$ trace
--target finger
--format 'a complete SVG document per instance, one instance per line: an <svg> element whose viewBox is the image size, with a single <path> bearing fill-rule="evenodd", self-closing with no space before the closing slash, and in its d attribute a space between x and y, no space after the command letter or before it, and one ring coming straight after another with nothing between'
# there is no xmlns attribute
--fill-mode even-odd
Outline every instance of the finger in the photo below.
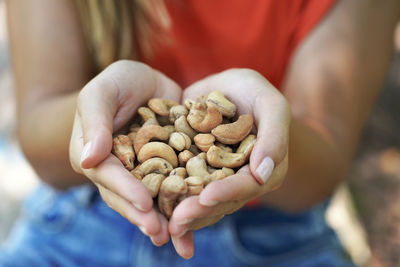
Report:
<svg viewBox="0 0 400 267"><path fill-rule="evenodd" d="M119 213L133 224L139 226L144 233L149 236L152 236L160 234L160 231L165 230L161 226L157 213L153 209L149 212L142 212L136 209L133 205L101 185L97 185L100 193L103 199L107 204L111 208Z"/></svg>
<svg viewBox="0 0 400 267"><path fill-rule="evenodd" d="M169 241L168 222L164 216L159 213L157 213L161 224L161 229L160 233L156 235L151 237L151 240L153 244L157 246L161 246L165 244Z"/></svg>
<svg viewBox="0 0 400 267"><path fill-rule="evenodd" d="M151 210L153 205L153 201L149 193L143 184L133 176L130 172L125 169L120 161L113 155L109 155L106 159L95 168L84 170L84 174L91 179L94 183L99 184L113 192L133 205L138 209L146 212Z"/></svg>
<svg viewBox="0 0 400 267"><path fill-rule="evenodd" d="M92 168L107 157L111 150L112 146L112 133L127 123L137 109L142 105L150 98L155 95L166 95L170 94L173 98L179 99L179 86L163 75L140 62L126 61L120 61L111 65L86 85L79 94L77 106L78 115L80 115L84 141L85 146L83 150L81 164L83 168Z"/></svg>
<svg viewBox="0 0 400 267"><path fill-rule="evenodd" d="M211 207L226 202L234 202L236 201L244 203L275 189L282 183L282 180L285 176L288 166L288 157L287 153L284 159L279 165L277 165L274 169L270 178L267 183L261 186L258 183L253 177L248 165L243 167L234 175L228 177L221 180L215 181L207 185L203 191L199 194L199 204Z"/></svg>
<svg viewBox="0 0 400 267"><path fill-rule="evenodd" d="M220 203L236 201L247 201L258 196L263 192L261 187L253 177L251 173L248 164L239 170L236 174L217 181L215 181L207 185L207 187L200 193L199 198L199 204L209 207L214 207Z"/></svg>
<svg viewBox="0 0 400 267"><path fill-rule="evenodd" d="M265 184L272 174L275 167L281 163L286 157L288 150L288 140L290 120L290 110L286 99L280 94L272 94L267 90L262 90L256 98L253 112L257 129L257 140L252 151L250 158L250 167L252 172L260 184Z"/></svg>
<svg viewBox="0 0 400 267"><path fill-rule="evenodd" d="M169 224L169 231L171 235L175 235L179 236L186 230L196 230L203 227L210 225L214 223L225 215L231 213L236 210L243 206L245 202L239 201L233 201L222 203L216 206L204 206L199 203L199 196L193 196L186 199L179 204L175 209L170 219Z"/></svg>
<svg viewBox="0 0 400 267"><path fill-rule="evenodd" d="M186 259L190 259L193 255L194 250L193 241L193 233L194 232L190 231L181 236L182 237L172 236L171 239L176 251L180 256Z"/></svg>

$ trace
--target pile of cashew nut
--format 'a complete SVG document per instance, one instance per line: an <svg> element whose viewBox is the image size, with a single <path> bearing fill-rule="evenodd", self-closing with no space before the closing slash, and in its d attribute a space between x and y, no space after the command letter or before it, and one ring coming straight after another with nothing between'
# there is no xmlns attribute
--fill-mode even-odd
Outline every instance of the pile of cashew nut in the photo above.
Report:
<svg viewBox="0 0 400 267"><path fill-rule="evenodd" d="M187 99L182 106L171 100L155 98L148 100L148 107L140 107L137 112L140 117L130 126L128 135L119 135L113 139L113 154L119 158L126 168L139 180L144 184L153 198L157 198L158 208L168 219L171 215L173 210L178 203L187 197L199 194L207 184L234 174L236 170L247 162L256 140L256 135L250 134L253 124L253 116L249 114L241 115L236 119L236 106L231 102L220 92L215 91L206 96L201 96L195 101Z"/></svg>

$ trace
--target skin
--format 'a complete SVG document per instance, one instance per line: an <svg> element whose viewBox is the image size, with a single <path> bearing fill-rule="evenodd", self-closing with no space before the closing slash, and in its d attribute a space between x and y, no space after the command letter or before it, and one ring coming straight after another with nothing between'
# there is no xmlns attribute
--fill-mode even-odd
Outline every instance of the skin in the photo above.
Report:
<svg viewBox="0 0 400 267"><path fill-rule="evenodd" d="M231 69L208 77L192 85L181 94L181 88L162 74L138 62L124 61L115 63L95 77L89 55L72 1L32 0L8 0L11 45L18 103L18 136L25 154L42 179L56 188L64 189L91 180L98 188L105 202L133 223L142 227L156 245L167 243L170 235L177 251L184 259L193 256L193 230L210 225L243 206L247 201L259 196L262 202L288 212L299 212L325 199L344 178L357 145L361 128L376 98L391 56L393 31L400 14L400 2L396 0L375 1L371 0L348 0L337 3L331 12L307 38L294 54L286 76L282 94L258 73L247 69ZM152 201L144 186L130 176L117 159L110 154L112 133L127 123L135 109L152 97L166 98L177 101L207 93L208 88L217 88L237 105L239 113L253 113L258 131L258 139L248 165L243 167L237 174L211 184L198 196L189 197L177 206L169 222L152 208ZM256 170L265 156L273 158L275 168L267 183L260 185ZM52 25L58 25L56 32Z"/></svg>

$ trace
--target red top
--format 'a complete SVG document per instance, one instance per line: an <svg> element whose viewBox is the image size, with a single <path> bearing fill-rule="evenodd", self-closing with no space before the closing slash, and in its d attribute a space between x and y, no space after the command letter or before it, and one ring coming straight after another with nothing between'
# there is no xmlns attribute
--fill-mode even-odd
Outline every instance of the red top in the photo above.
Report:
<svg viewBox="0 0 400 267"><path fill-rule="evenodd" d="M172 22L170 36L173 44L155 47L153 58L142 60L164 73L184 87L211 74L235 67L253 69L259 72L278 88L280 88L290 57L297 46L323 17L336 0L186 0L182 1L174 0L165 0Z"/></svg>

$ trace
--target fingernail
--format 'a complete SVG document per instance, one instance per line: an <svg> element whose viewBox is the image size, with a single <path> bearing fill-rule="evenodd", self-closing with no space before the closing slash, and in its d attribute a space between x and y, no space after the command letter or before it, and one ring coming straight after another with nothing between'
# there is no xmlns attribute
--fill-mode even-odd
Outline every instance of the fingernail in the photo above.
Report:
<svg viewBox="0 0 400 267"><path fill-rule="evenodd" d="M81 158L81 163L89 157L91 148L92 146L92 142L90 141L87 143L86 143L82 151Z"/></svg>
<svg viewBox="0 0 400 267"><path fill-rule="evenodd" d="M204 206L213 207L211 206L216 206L219 202L215 200L209 199L207 200L200 200L200 204Z"/></svg>
<svg viewBox="0 0 400 267"><path fill-rule="evenodd" d="M269 157L265 157L261 163L258 167L256 171L256 172L260 178L263 182L264 184L268 180L272 173L274 168L274 164L273 160Z"/></svg>
<svg viewBox="0 0 400 267"><path fill-rule="evenodd" d="M149 234L148 234L146 229L142 226L138 226L138 227L143 234L147 236L149 236Z"/></svg>

